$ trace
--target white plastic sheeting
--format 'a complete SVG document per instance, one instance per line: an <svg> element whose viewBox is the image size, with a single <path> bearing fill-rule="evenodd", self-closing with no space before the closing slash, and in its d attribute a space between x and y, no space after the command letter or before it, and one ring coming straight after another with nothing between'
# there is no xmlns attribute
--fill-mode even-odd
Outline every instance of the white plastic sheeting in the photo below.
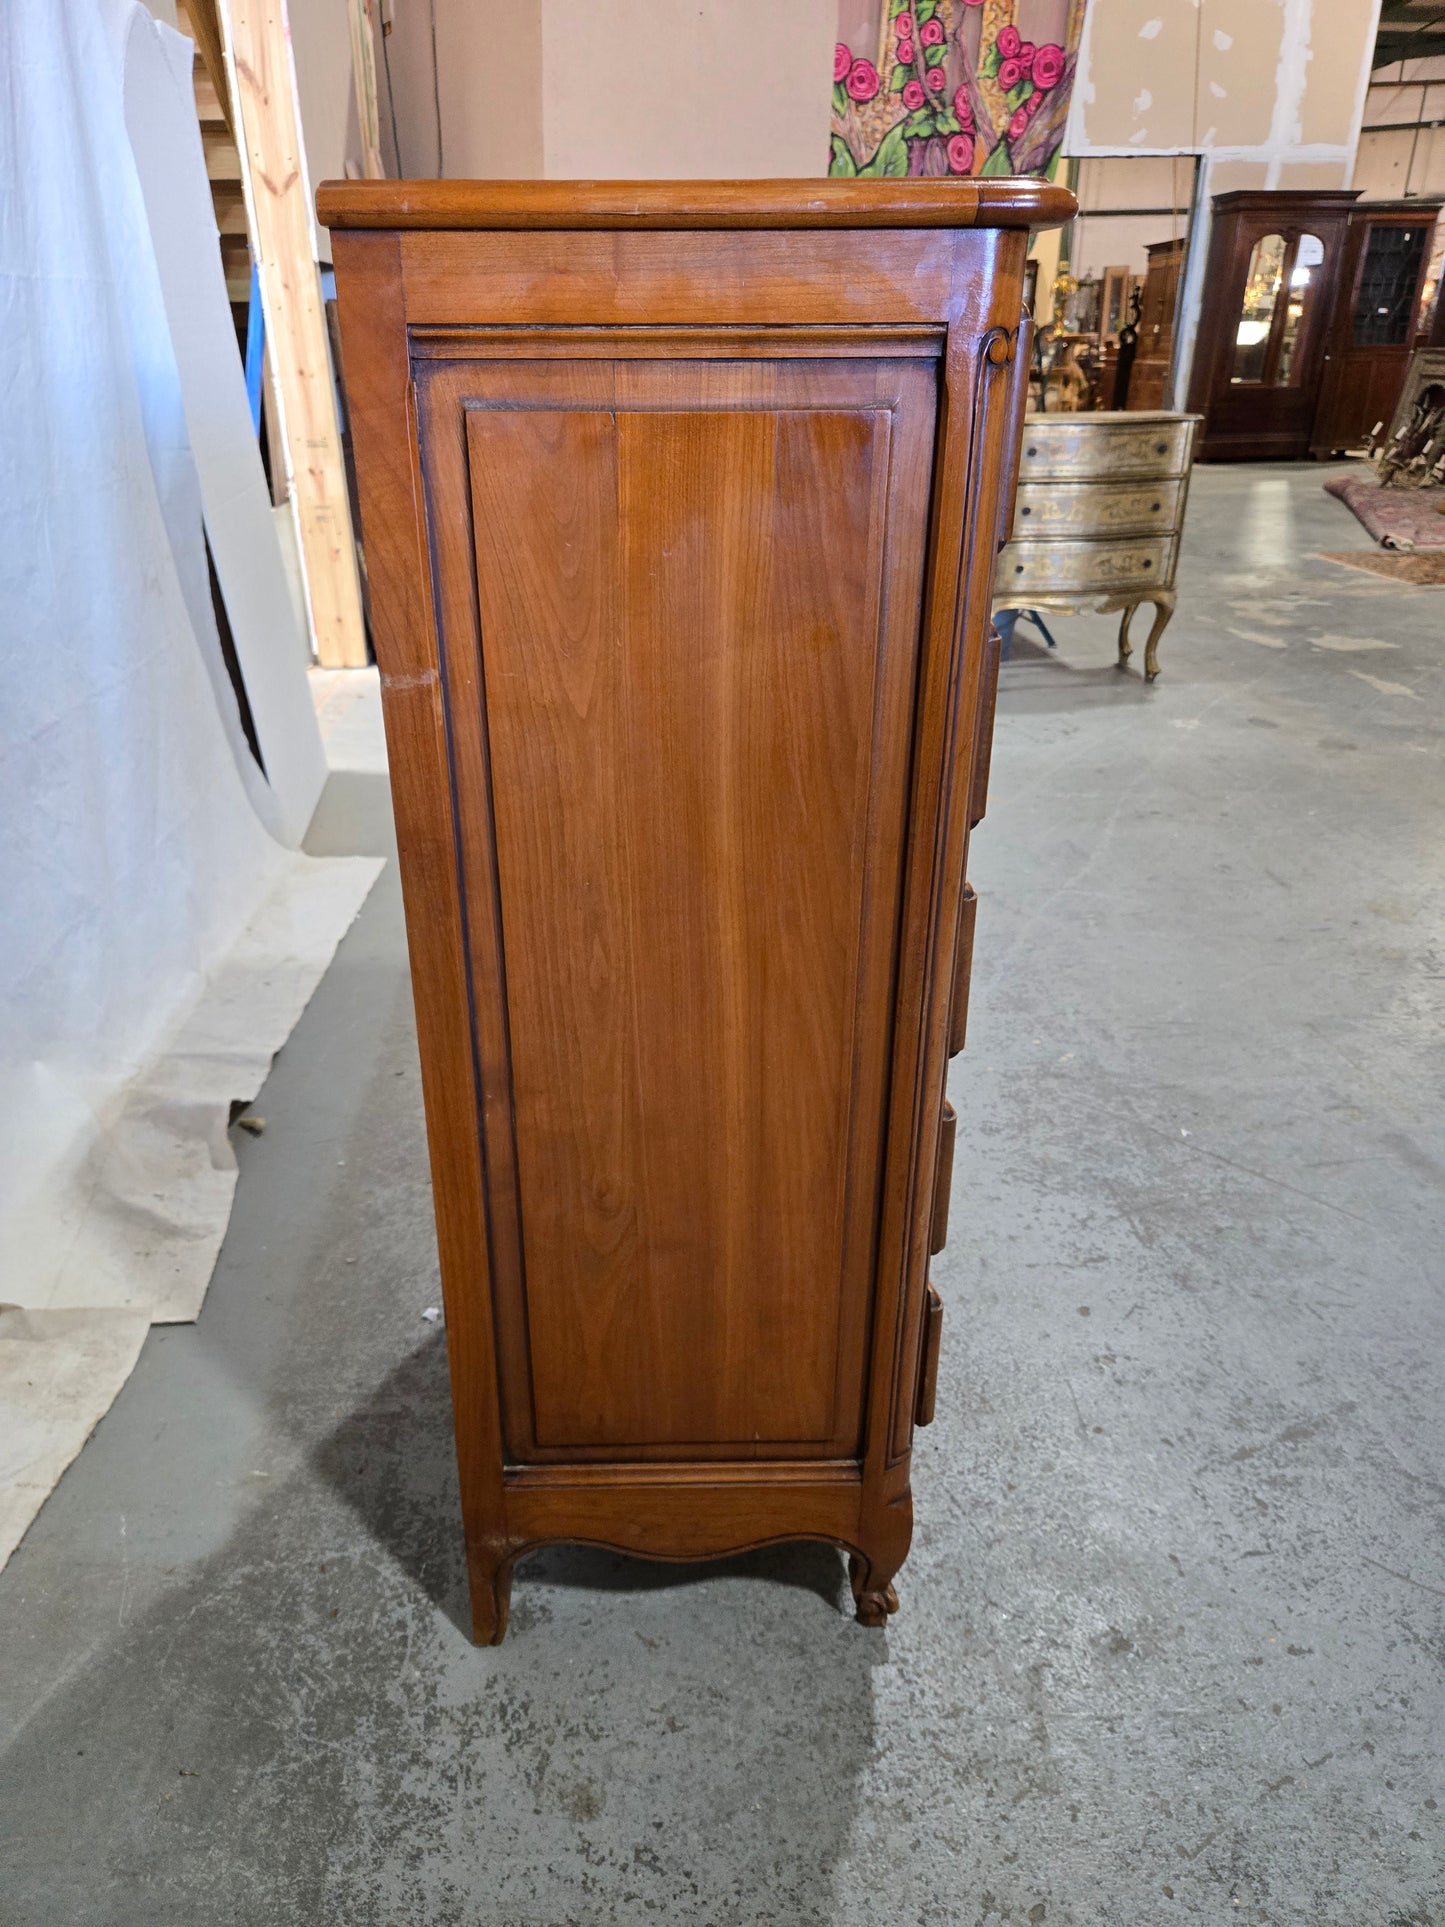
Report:
<svg viewBox="0 0 1445 1927"><path fill-rule="evenodd" d="M227 1220L235 1173L225 1130L228 1100L253 1094L379 868L363 859L313 863L269 834L301 829L258 784L219 654L202 535L202 499L151 228L126 125L124 57L132 28L164 35L132 0L5 0L0 7L0 342L0 1080L0 1564L125 1378L153 1317L194 1317ZM290 664L265 681L276 727L302 742L305 678ZM292 631L247 637L253 659L294 644ZM189 245L215 249L214 223ZM173 164L194 168L199 142Z"/></svg>
<svg viewBox="0 0 1445 1927"><path fill-rule="evenodd" d="M256 812L284 843L298 843L318 800L327 773L320 735L305 692L308 647L304 620L292 597L250 410L219 249L209 241L215 221L192 84L194 44L135 5L125 40L124 112L154 248L207 531L266 775L232 732L232 746ZM235 716L235 705L228 686L218 690L223 718ZM203 579L200 625L211 620L209 586ZM224 673L217 648L206 658Z"/></svg>

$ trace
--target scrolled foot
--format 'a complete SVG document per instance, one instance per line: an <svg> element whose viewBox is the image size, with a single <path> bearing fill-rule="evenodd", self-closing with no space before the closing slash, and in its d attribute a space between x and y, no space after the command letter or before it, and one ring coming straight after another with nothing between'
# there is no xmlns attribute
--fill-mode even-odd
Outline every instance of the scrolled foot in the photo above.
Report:
<svg viewBox="0 0 1445 1927"><path fill-rule="evenodd" d="M855 1600L857 1621L861 1624L876 1627L885 1625L889 1616L897 1612L899 1605L897 1593L890 1579L883 1576L882 1571L858 1554L850 1554L848 1564L850 1583Z"/></svg>

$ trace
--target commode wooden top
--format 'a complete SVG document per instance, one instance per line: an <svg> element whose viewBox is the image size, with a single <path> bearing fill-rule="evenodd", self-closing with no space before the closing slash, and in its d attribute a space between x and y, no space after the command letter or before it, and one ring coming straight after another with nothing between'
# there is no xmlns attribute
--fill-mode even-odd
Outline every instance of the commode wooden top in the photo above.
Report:
<svg viewBox="0 0 1445 1927"><path fill-rule="evenodd" d="M327 181L317 191L318 218L328 228L508 230L525 229L905 228L1031 228L1055 226L1071 218L1077 203L1068 191L1036 178L1019 177L999 180L798 180L635 182L491 181Z"/></svg>

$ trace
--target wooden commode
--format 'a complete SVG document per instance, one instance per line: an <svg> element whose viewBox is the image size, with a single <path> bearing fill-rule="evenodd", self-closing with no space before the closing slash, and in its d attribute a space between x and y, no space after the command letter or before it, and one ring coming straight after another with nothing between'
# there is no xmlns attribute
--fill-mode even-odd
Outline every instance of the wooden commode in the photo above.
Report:
<svg viewBox="0 0 1445 1927"><path fill-rule="evenodd" d="M861 1620L882 1623L911 1534L911 1432L931 1411L942 1306L926 1268L944 1234L954 1126L943 1097L947 1058L962 1038L973 900L963 881L968 833L982 812L996 660L986 647L991 580L1010 501L1027 366L1019 335L1028 230L1067 218L1072 197L1037 181L658 183L329 183L317 197L333 252L413 968L476 1638L502 1637L513 1562L546 1542L580 1541L668 1559L702 1558L798 1537L846 1548Z"/></svg>

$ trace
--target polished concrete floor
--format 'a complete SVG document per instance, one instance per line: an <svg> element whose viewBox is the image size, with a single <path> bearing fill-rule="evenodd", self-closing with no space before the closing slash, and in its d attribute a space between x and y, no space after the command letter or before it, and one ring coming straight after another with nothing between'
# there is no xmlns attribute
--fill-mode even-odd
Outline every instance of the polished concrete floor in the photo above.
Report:
<svg viewBox="0 0 1445 1927"><path fill-rule="evenodd" d="M219 1270L198 1326L153 1332L135 1376L0 1578L0 1920L7 1927L198 1927L845 1923L1445 1927L1445 895L1445 589L1401 589L1316 558L1366 541L1311 468L1202 470L1190 506L1180 607L1153 690L1114 669L1109 620L1060 621L1056 656L1020 637L1003 676L992 798L971 866L981 898L971 1040L952 1077L961 1123L951 1247L935 1268L948 1308L938 1419L915 1454L916 1540L887 1632L853 1625L839 1558L805 1546L689 1571L558 1549L519 1572L508 1644L480 1652L466 1642L443 1356L416 1056L394 865L389 867L257 1102L266 1134L239 1142L242 1183ZM389 849L385 782L334 776L313 840L318 850Z"/></svg>

